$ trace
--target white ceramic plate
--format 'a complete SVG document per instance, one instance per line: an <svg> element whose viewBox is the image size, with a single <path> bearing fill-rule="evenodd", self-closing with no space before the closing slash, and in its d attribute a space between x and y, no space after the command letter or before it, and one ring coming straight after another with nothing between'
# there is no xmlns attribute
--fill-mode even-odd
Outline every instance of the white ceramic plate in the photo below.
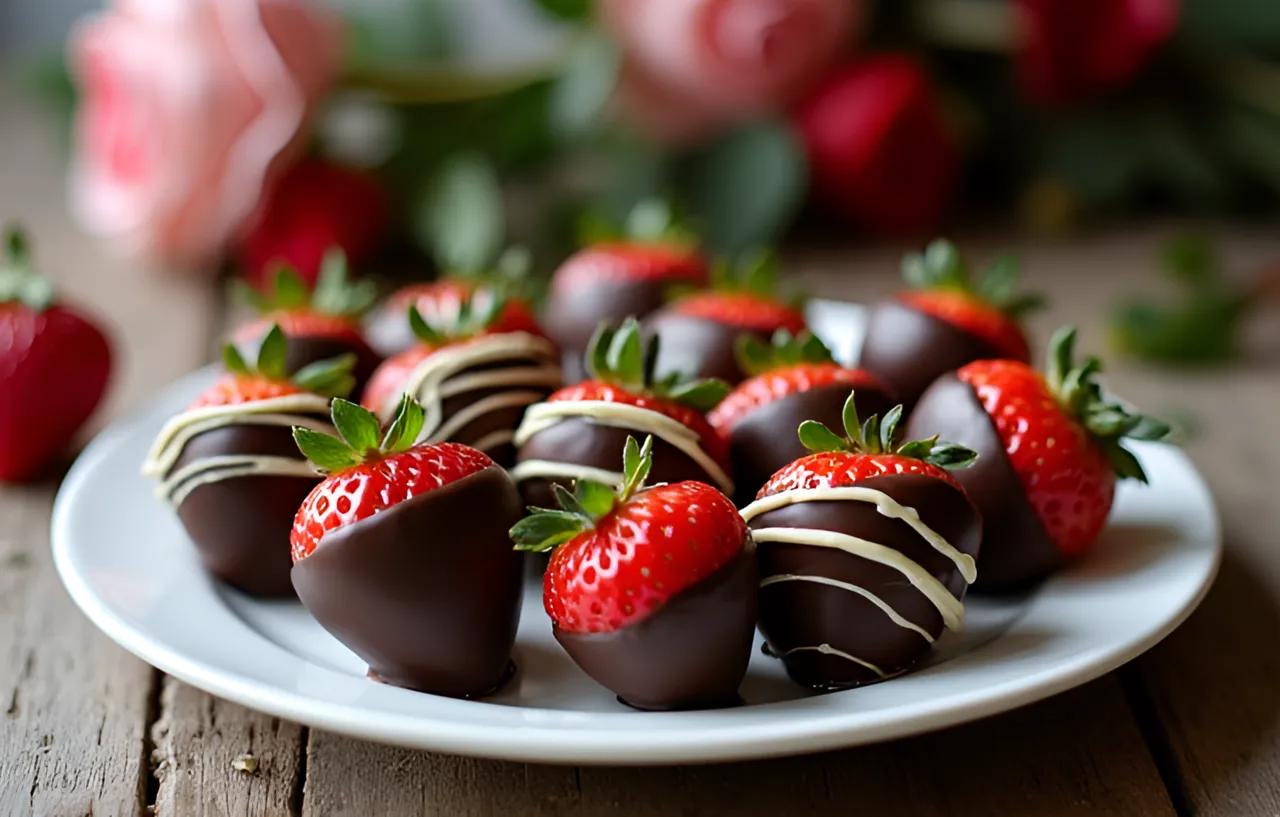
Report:
<svg viewBox="0 0 1280 817"><path fill-rule="evenodd" d="M363 663L319 627L297 602L259 602L215 583L204 574L180 526L137 471L152 438L166 419L183 408L214 374L204 369L178 381L135 416L104 430L74 465L57 499L52 522L56 565L73 599L109 637L158 668L211 693L269 713L353 736L438 751L518 760L594 764L647 764L721 761L822 750L919 733L1005 711L1084 683L1141 654L1177 626L1197 604L1215 574L1220 552L1219 526L1210 494L1187 459L1174 448L1146 444L1139 450L1153 479L1149 487L1123 485L1111 525L1091 557L1024 598L994 600L970 597L965 632L944 637L931 661L921 670L885 683L833 694L809 695L787 680L778 662L756 652L742 691L746 705L719 711L647 714L629 710L578 670L553 640L536 585L528 587L515 655L519 675L497 696L479 703L406 691L368 681ZM852 357L860 335L861 312L856 306L815 303L810 317L844 360Z"/></svg>

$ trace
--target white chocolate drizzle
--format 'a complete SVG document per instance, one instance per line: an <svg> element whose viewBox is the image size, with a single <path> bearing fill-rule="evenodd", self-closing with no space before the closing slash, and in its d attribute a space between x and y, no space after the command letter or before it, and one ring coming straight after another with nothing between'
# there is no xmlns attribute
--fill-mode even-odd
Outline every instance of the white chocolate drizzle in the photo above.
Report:
<svg viewBox="0 0 1280 817"><path fill-rule="evenodd" d="M619 402L591 400L566 400L540 403L530 407L514 438L517 446L521 445L534 435L570 418L581 418L593 424L613 427L652 435L684 453L704 470L724 493L732 494L734 485L732 480L720 465L702 449L697 432L680 422L659 412ZM568 476L567 472L562 474L539 474L539 476ZM519 482L518 468L511 473Z"/></svg>
<svg viewBox="0 0 1280 817"><path fill-rule="evenodd" d="M536 478L583 480L593 481L609 485L620 485L623 479L623 473L578 464L536 459L519 462L508 472L515 482Z"/></svg>
<svg viewBox="0 0 1280 817"><path fill-rule="evenodd" d="M875 673L879 679L884 679L890 676L876 665L833 647L826 642L815 646L799 646L786 650L781 657L785 657L798 652L817 652L824 655L836 656L857 664Z"/></svg>
<svg viewBox="0 0 1280 817"><path fill-rule="evenodd" d="M249 476L281 476L318 478L318 473L306 459L263 455L224 455L204 458L183 467L162 481L156 489L156 494L176 509L196 488L228 479Z"/></svg>
<svg viewBox="0 0 1280 817"><path fill-rule="evenodd" d="M930 644L936 640L928 631L900 615L894 608L878 596L858 585L820 575L776 574L762 579L759 586L763 588L781 583L798 581L819 584L852 592L863 597L879 608L898 626L915 631Z"/></svg>
<svg viewBox="0 0 1280 817"><path fill-rule="evenodd" d="M506 408L528 406L544 399L547 391L560 385L561 375L554 346L545 339L525 332L511 332L479 337L457 346L447 347L424 358L409 375L400 393L411 393L425 408L425 421L418 442L439 442L447 440L470 423L487 413ZM501 387L517 387L506 392L487 396L449 417L444 416L443 402L446 398L467 392ZM510 440L488 434L471 445L482 450L491 449ZM398 401L389 400L377 411L384 422L388 420ZM487 364L519 361L521 365L467 372ZM530 365L526 361L547 361Z"/></svg>

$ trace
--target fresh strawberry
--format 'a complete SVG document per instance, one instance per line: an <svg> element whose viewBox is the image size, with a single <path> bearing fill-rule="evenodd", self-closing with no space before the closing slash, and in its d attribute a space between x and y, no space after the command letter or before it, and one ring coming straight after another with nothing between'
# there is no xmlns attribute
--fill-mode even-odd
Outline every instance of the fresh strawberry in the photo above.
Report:
<svg viewBox="0 0 1280 817"><path fill-rule="evenodd" d="M676 224L670 209L660 202L643 202L635 208L622 231L598 227L589 232L584 248L567 258L552 276L545 312L547 330L564 352L566 375L571 381L581 378L581 356L598 325L616 324L629 316L642 317L662 306L671 289L703 287L708 281L708 266L689 231Z"/></svg>
<svg viewBox="0 0 1280 817"><path fill-rule="evenodd" d="M997 259L976 279L954 246L943 239L932 242L923 253L912 253L903 260L903 276L913 289L898 294L894 300L878 305L871 314L862 353L862 365L887 379L907 405L911 405L935 378L975 359L994 358L1028 361L1031 353L1019 319L1042 304L1040 296L1018 294L1019 270L1016 261L1007 256Z"/></svg>
<svg viewBox="0 0 1280 817"><path fill-rule="evenodd" d="M500 299L505 303L490 326L493 332L524 332L541 336L545 334L534 313L533 303L536 293L529 276L530 256L513 248L504 252L490 271L453 273L437 281L409 284L391 294L380 308L371 313L366 322L366 336L380 353L389 357L415 345L415 336L406 319L409 307L414 305L429 323L454 324L464 302L470 300L478 311L487 311L490 303Z"/></svg>
<svg viewBox="0 0 1280 817"><path fill-rule="evenodd" d="M290 541L295 562L310 556L324 536L414 497L442 487L494 465L489 456L467 446L454 443L414 445L425 417L421 406L406 396L391 424L383 432L373 414L357 405L338 398L333 401L333 420L341 439L304 427L294 427L294 438L304 456L330 475L307 496L296 514Z"/></svg>
<svg viewBox="0 0 1280 817"><path fill-rule="evenodd" d="M673 372L683 372L692 376L717 377L735 383L745 376L735 357L735 344L739 335L745 331L766 340L777 330L784 329L794 335L806 328L803 312L793 303L779 298L776 291L777 265L772 254L760 253L737 268L721 263L713 275L713 288L677 299L645 320L645 329L663 336L663 352L655 366L660 377Z"/></svg>
<svg viewBox="0 0 1280 817"><path fill-rule="evenodd" d="M652 437L640 446L629 436L624 447L622 481L617 487L580 479L572 492L556 485L557 510L537 508L510 530L518 550L554 551L544 577L544 605L559 641L584 670L619 694L623 701L642 708L679 708L723 703L733 696L745 671L754 623L755 574L746 526L729 499L705 483L688 481L644 487L652 465ZM663 612L680 606L684 606L668 626L684 629L679 641L663 633ZM726 584L745 592L729 594L741 610L724 609L730 602L709 586ZM627 662L644 663L643 679L627 672ZM689 665L718 664L712 673L688 672ZM621 631L633 633L625 642L599 638ZM715 620L729 621L726 634Z"/></svg>
<svg viewBox="0 0 1280 817"><path fill-rule="evenodd" d="M873 683L906 671L925 656L942 631L962 627L966 589L976 579L975 558L981 541L982 517L949 469L967 467L977 458L973 450L933 438L900 443L897 427L904 409L898 404L884 415L861 418L850 393L841 413L842 436L816 420L800 423L797 436L809 453L777 471L742 511L755 539L761 578L760 628L770 652L782 659L789 675L799 683L819 689L838 689Z"/></svg>
<svg viewBox="0 0 1280 817"><path fill-rule="evenodd" d="M809 418L830 424L839 422L842 406L851 388L857 391L864 408L878 413L893 406L889 391L877 377L864 370L843 367L833 361L829 351L820 340L806 331L794 337L785 329L775 333L771 345L750 334L739 336L738 351L739 365L752 376L733 389L708 415L709 422L728 440L738 498L748 498L778 469L806 453L791 431Z"/></svg>
<svg viewBox="0 0 1280 817"><path fill-rule="evenodd" d="M226 344L221 352L227 373L199 395L188 408L192 409L245 403L304 393L313 393L328 397L345 397L355 385L351 370L356 357L349 353L332 359L311 363L291 374L287 371L287 341L280 327L273 324L259 346L256 362L251 366L233 344Z"/></svg>
<svg viewBox="0 0 1280 817"><path fill-rule="evenodd" d="M956 377L971 387L994 425L1007 457L1031 505L1055 546L1067 557L1078 556L1094 542L1104 527L1112 506L1117 476L1145 482L1147 477L1135 456L1123 444L1124 439L1163 440L1171 430L1166 424L1129 411L1124 405L1106 400L1093 376L1102 369L1099 359L1091 357L1078 367L1073 362L1076 329L1067 327L1056 333L1051 344L1047 374L1043 376L1022 362L1002 360L978 361L957 370Z"/></svg>
<svg viewBox="0 0 1280 817"><path fill-rule="evenodd" d="M35 477L67 444L100 403L110 377L112 358L110 345L100 329L77 311L56 302L51 284L32 270L24 236L14 228L6 233L7 256L0 264L0 480L23 480Z"/></svg>
<svg viewBox="0 0 1280 817"><path fill-rule="evenodd" d="M380 360L363 337L359 318L372 304L376 295L376 287L369 281L349 282L345 257L339 249L326 254L315 290L311 291L296 271L286 265L277 268L271 289L264 294L242 283L239 290L243 298L262 314L260 318L239 328L233 335L233 340L246 357L251 357L272 325L279 325L288 341L286 366L290 370L299 369L307 364L349 352L356 355L354 373L358 386L365 382Z"/></svg>

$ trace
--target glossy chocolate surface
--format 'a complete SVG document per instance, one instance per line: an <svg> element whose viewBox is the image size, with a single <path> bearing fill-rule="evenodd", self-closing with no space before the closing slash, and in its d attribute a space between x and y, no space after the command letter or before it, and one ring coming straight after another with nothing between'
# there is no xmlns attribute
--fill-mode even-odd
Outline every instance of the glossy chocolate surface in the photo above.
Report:
<svg viewBox="0 0 1280 817"><path fill-rule="evenodd" d="M594 679L617 694L621 701L640 710L665 710L721 707L738 703L738 690L749 662L756 618L756 567L749 547L738 557L702 581L680 593L644 620L611 633L573 633L554 628L555 637L579 666Z"/></svg>
<svg viewBox="0 0 1280 817"><path fill-rule="evenodd" d="M533 435L519 449L516 461L542 460L588 466L609 471L620 471L626 437L643 435L623 428L595 424L581 418L568 418ZM653 464L647 483L652 484L696 480L716 486L715 482L700 465L683 452L655 436L653 446ZM520 482L520 490L526 504L541 507L557 507L552 492L550 479L532 478ZM572 479L557 480L567 488L571 487Z"/></svg>
<svg viewBox="0 0 1280 817"><path fill-rule="evenodd" d="M978 453L978 460L970 467L952 472L984 516L985 529L975 590L996 592L1020 590L1045 577L1061 564L1062 558L1026 497L1025 490L1007 458L1003 444L991 420L971 387L951 373L940 377L922 396L906 427L908 438L939 434L945 439L967 446Z"/></svg>
<svg viewBox="0 0 1280 817"><path fill-rule="evenodd" d="M544 324L549 335L562 350L562 362L565 383L575 383L587 378L582 355L600 323L616 325L629 316L642 318L662 306L668 282L660 280L635 280L631 281L602 281L570 290L553 287L547 298L544 314Z"/></svg>
<svg viewBox="0 0 1280 817"><path fill-rule="evenodd" d="M985 341L946 322L896 300L887 300L872 308L861 354L861 366L880 376L894 389L899 400L910 409L930 384L940 376L975 360L1005 357L999 350Z"/></svg>
<svg viewBox="0 0 1280 817"><path fill-rule="evenodd" d="M513 550L507 533L523 511L515 486L502 469L492 466L455 482L418 496L325 536L313 553L293 566L292 579L301 600L319 623L368 663L371 677L391 684L453 697L474 697L491 693L506 679L518 622L522 590L520 554Z"/></svg>
<svg viewBox="0 0 1280 817"><path fill-rule="evenodd" d="M740 506L750 502L760 487L779 469L810 452L800 444L796 431L804 420L817 420L833 430L841 428L843 406L851 390L846 384L832 384L793 394L760 406L742 418L730 433L730 451L737 498ZM873 388L859 388L857 392L857 405L861 415L882 414L894 405L892 398L883 391Z"/></svg>
<svg viewBox="0 0 1280 817"><path fill-rule="evenodd" d="M694 316L685 315L668 306L648 317L643 323L646 332L658 334L660 346L655 369L656 377L661 378L675 372L680 372L689 377L716 377L735 385L747 376L738 365L735 349L737 338L744 334L753 334L767 342L771 333L756 332Z"/></svg>
<svg viewBox="0 0 1280 817"><path fill-rule="evenodd" d="M782 657L789 675L800 684L821 689L845 688L882 680L871 670L839 656L807 650L786 654L789 649L826 645L878 666L888 677L909 669L929 653L932 645L916 631L899 626L869 600L853 591L808 581L784 581L760 588L760 628L772 653ZM838 549L791 543L757 542L760 578L786 574L824 577L856 585L878 596L898 613L936 638L945 627L937 608L896 569ZM956 565L902 521L881 514L874 503L841 500L798 503L763 513L749 522L753 530L769 527L809 528L844 533L891 547L918 563L961 600L967 587ZM893 475L861 481L858 485L879 490L919 512L922 520L964 554L977 555L982 524L977 512L961 492L941 480L918 475Z"/></svg>
<svg viewBox="0 0 1280 817"><path fill-rule="evenodd" d="M179 505L177 513L207 569L218 578L247 593L267 597L292 597L294 593L290 578L291 562L289 536L296 510L320 478L270 475L253 475L228 478L197 487ZM225 426L200 433L188 441L170 473L207 457L237 454L252 454L302 459L287 427L243 424Z"/></svg>

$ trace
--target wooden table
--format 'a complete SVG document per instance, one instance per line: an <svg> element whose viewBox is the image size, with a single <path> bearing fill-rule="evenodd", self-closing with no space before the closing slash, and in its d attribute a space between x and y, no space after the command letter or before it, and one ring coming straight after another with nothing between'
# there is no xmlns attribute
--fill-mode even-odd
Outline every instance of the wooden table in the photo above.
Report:
<svg viewBox="0 0 1280 817"><path fill-rule="evenodd" d="M1166 642L1123 669L1065 695L978 723L900 742L806 757L692 768L575 768L478 760L383 747L304 727L218 700L161 674L109 642L73 607L54 574L48 550L49 511L57 480L0 491L0 815L483 815L554 814L607 815L780 814L1280 814L1280 488L1280 349L1273 312L1252 340L1253 356L1228 370L1185 374L1117 364L1111 374L1125 394L1154 412L1199 418L1199 430L1186 446L1219 497L1228 547L1220 578L1198 613ZM41 261L68 294L109 319L122 360L104 420L145 399L163 384L207 360L223 323L221 294L208 282L146 274L76 233L66 220L58 148L46 124L0 93L0 217L20 216L34 232ZM1118 294L1151 285L1152 251L1174 226L1111 231L1061 244L976 235L964 242L978 255L1009 243L1022 254L1034 284L1048 291L1056 306L1034 323L1041 334L1067 319L1083 325L1085 349L1102 347L1104 314ZM815 294L864 300L876 298L896 286L896 248L793 250L787 267ZM1224 227L1218 231L1231 269L1248 271L1280 256L1280 237L1265 230ZM232 761L245 753L258 759L256 774L233 770Z"/></svg>

